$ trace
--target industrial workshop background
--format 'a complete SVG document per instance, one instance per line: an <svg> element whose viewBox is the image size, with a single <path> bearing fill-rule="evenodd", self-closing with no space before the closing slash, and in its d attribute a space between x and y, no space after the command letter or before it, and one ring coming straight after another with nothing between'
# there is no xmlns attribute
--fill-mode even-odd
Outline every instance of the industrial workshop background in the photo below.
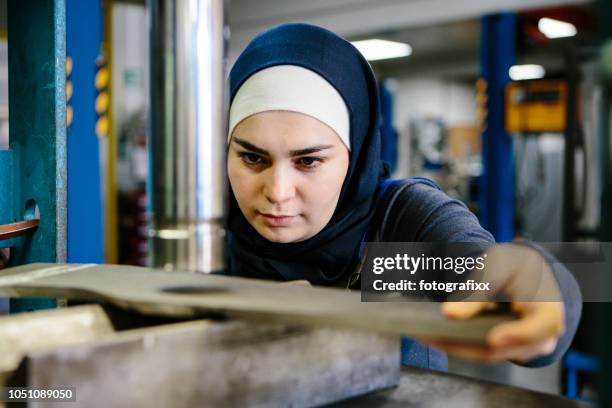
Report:
<svg viewBox="0 0 612 408"><path fill-rule="evenodd" d="M449 195L463 201L500 243L522 238L544 242L612 241L612 148L610 89L612 74L612 6L610 1L568 0L398 0L381 2L362 0L232 0L227 6L230 35L227 63L229 68L246 45L260 30L290 21L303 21L327 27L360 46L379 80L382 118L383 157L391 166L393 177L426 176L436 181ZM91 0L39 1L24 1L10 11L6 0L0 1L0 225L53 213L64 206L66 217L40 221L39 230L56 231L37 251L25 257L18 249L32 244L16 239L0 242L0 267L37 261L122 264L144 266L150 264L147 184L150 170L148 151L149 120L150 2L135 0ZM450 358L450 372L587 401L596 400L599 386L612 378L611 325L598 333L602 316L612 316L609 304L585 304L581 325L570 351L560 363L534 370L509 363L486 366ZM65 129L66 156L56 156L55 140L25 140L25 134L40 133L64 112L53 106L55 100L40 101L28 98L32 86L47 82L56 87L55 98L66 98ZM63 45L52 40L63 24L65 31L65 71L46 78L33 78L28 67L49 62ZM19 26L20 9L39 8L46 44L35 44ZM26 174L29 163L45 162L40 178L28 173L15 187L9 147L9 128L11 146L18 147ZM48 299L0 299L0 313L55 307L58 302ZM52 191L62 191L47 201L27 203L25 215L5 192ZM33 103L47 103L36 123L18 113ZM50 14L65 6L65 20L50 26L43 21L44 7ZM389 55L369 55L368 39L389 42L373 51L390 51ZM609 386L598 398L612 405ZM45 144L47 151L33 150L32 143ZM607 338L605 354L598 351Z"/></svg>

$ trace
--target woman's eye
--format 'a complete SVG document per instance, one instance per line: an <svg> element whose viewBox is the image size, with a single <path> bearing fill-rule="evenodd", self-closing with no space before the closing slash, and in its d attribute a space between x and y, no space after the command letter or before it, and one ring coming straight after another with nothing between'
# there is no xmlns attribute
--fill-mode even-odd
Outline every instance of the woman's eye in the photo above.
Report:
<svg viewBox="0 0 612 408"><path fill-rule="evenodd" d="M250 153L238 153L241 158L246 164L253 165L261 164L263 161L262 157L256 154Z"/></svg>
<svg viewBox="0 0 612 408"><path fill-rule="evenodd" d="M298 164L303 167L308 168L314 168L321 164L322 160L321 158L311 157L302 157L297 160Z"/></svg>

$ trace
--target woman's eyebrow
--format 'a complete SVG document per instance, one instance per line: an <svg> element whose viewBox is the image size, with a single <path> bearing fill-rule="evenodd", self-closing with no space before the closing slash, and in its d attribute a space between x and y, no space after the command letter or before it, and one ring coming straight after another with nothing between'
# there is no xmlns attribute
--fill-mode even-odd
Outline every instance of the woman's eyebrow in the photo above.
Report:
<svg viewBox="0 0 612 408"><path fill-rule="evenodd" d="M303 149L295 150L290 151L290 156L298 156L310 154L334 147L333 145L319 145L315 146Z"/></svg>
<svg viewBox="0 0 612 408"><path fill-rule="evenodd" d="M324 150L329 149L335 147L332 145L317 145L312 147L296 150L290 151L290 156L292 157L305 155L315 153ZM259 154L269 156L269 153L265 150L237 137L233 137L232 141L244 148Z"/></svg>
<svg viewBox="0 0 612 408"><path fill-rule="evenodd" d="M233 143L234 142L246 149L254 152L263 155L269 156L269 153L265 150L250 143L244 140L234 137L232 139Z"/></svg>

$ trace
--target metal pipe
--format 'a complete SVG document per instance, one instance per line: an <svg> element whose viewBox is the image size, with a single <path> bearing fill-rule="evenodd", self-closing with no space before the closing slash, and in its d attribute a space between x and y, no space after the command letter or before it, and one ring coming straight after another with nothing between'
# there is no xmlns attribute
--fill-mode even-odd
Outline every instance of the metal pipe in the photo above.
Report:
<svg viewBox="0 0 612 408"><path fill-rule="evenodd" d="M149 0L151 50L150 107L149 207L151 212L150 245L152 266L171 270L182 270L207 273L223 270L224 266L224 245L225 239L224 220L226 195L225 146L227 100L225 70L228 29L226 22L226 2L222 0Z"/></svg>

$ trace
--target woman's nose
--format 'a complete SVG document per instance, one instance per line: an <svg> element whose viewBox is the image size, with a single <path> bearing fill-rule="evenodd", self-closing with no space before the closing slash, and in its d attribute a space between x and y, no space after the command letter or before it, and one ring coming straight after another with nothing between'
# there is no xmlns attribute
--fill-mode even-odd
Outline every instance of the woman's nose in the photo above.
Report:
<svg viewBox="0 0 612 408"><path fill-rule="evenodd" d="M291 175L286 169L278 168L272 168L267 172L264 187L264 194L267 200L271 203L281 203L294 197L295 193L295 186Z"/></svg>

